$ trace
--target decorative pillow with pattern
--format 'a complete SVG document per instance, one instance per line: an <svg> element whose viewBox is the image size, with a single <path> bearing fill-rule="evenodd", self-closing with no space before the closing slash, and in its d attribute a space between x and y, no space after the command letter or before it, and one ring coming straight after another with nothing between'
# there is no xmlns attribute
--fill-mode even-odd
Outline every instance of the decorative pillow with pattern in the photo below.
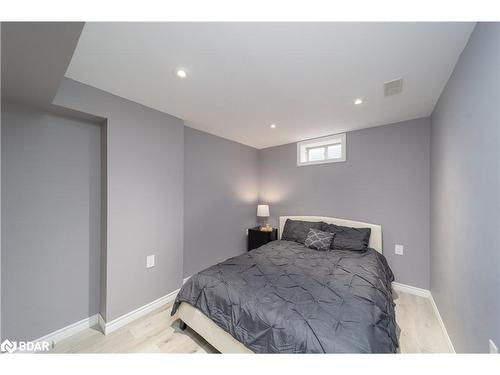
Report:
<svg viewBox="0 0 500 375"><path fill-rule="evenodd" d="M322 251L326 251L330 250L330 247L334 238L335 234L330 232L326 232L311 228L309 231L304 243L305 246L309 248Z"/></svg>

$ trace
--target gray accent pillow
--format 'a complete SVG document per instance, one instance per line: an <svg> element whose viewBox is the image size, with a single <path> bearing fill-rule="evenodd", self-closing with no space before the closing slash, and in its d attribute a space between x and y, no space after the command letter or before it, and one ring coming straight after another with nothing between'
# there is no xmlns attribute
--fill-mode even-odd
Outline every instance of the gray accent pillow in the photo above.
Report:
<svg viewBox="0 0 500 375"><path fill-rule="evenodd" d="M371 228L354 228L350 227L338 226L334 224L329 224L323 223L322 230L325 231L330 232L335 234L334 240L332 241L331 248L335 250L343 250L364 251L368 248L369 240L371 232Z"/></svg>
<svg viewBox="0 0 500 375"><path fill-rule="evenodd" d="M284 226L283 232L281 238L283 240L293 241L304 244L306 238L310 229L316 229L321 230L321 228L324 223L322 222L313 222L297 220L287 219Z"/></svg>
<svg viewBox="0 0 500 375"><path fill-rule="evenodd" d="M335 235L334 233L322 231L315 229L310 228L304 243L305 246L312 249L323 251L327 251L329 250Z"/></svg>

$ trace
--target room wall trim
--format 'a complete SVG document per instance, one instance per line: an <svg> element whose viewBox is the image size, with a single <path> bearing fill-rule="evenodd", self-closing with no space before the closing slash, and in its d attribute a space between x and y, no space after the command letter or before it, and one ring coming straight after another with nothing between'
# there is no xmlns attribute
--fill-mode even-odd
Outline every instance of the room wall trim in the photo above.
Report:
<svg viewBox="0 0 500 375"><path fill-rule="evenodd" d="M456 353L454 347L443 320L441 316L432 294L430 296L430 301L441 328L445 336L446 341L450 350L452 353Z"/></svg>
<svg viewBox="0 0 500 375"><path fill-rule="evenodd" d="M109 322L105 322L102 316L99 320L99 324L104 334L107 335L114 331L143 316L161 307L174 301L176 296L180 289L177 289L172 292L138 308L115 319Z"/></svg>
<svg viewBox="0 0 500 375"><path fill-rule="evenodd" d="M108 323L106 323L104 319L100 314L96 314L50 333L32 341L35 342L39 342L48 341L52 347L57 343L86 329L98 325L103 333L106 335L131 322L165 305L174 301L176 296L180 289L178 289L170 293L132 311L117 318ZM183 280L184 284L189 277Z"/></svg>
<svg viewBox="0 0 500 375"><path fill-rule="evenodd" d="M84 330L97 325L101 328L102 332L106 335L161 307L174 301L177 294L180 290L180 288L172 292L115 319L109 322L105 322L101 315L97 314L62 328L37 339L32 341L36 342L49 341L52 346L58 342ZM449 348L452 353L456 353L453 344L449 336L445 325L431 292L428 290L400 283L393 282L392 286L394 290L400 291L429 299L442 331L443 332ZM187 282L191 276L183 278L183 285Z"/></svg>
<svg viewBox="0 0 500 375"><path fill-rule="evenodd" d="M445 337L449 349L452 353L456 353L452 342L449 336L445 325L434 299L430 290L420 288L401 283L393 282L392 285L393 289L399 291L415 295L426 298L428 298L430 302L441 329Z"/></svg>
<svg viewBox="0 0 500 375"><path fill-rule="evenodd" d="M87 318L86 318L62 328L41 337L32 342L41 342L46 341L50 342L52 346L61 341L84 330L94 326L98 324L98 314L96 314Z"/></svg>

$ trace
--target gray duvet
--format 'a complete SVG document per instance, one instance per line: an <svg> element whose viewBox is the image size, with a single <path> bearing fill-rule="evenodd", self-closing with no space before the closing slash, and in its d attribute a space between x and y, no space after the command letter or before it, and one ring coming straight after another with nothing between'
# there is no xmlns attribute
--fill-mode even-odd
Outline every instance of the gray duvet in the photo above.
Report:
<svg viewBox="0 0 500 375"><path fill-rule="evenodd" d="M392 273L384 257L371 248L364 252L342 250L324 251L311 250L296 242L284 241L275 241L259 248L210 267L191 277L178 293L172 311L173 316L181 302L186 302L199 309L219 326L254 352L262 353L395 353L398 346L394 307L391 291Z"/></svg>

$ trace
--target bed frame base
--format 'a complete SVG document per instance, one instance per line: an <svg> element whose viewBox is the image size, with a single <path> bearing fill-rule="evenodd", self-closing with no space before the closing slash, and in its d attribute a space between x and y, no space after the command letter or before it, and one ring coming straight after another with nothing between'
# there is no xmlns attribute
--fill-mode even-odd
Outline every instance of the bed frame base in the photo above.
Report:
<svg viewBox="0 0 500 375"><path fill-rule="evenodd" d="M179 328L181 331L185 331L187 327L187 324L181 320L179 318Z"/></svg>
<svg viewBox="0 0 500 375"><path fill-rule="evenodd" d="M177 315L181 322L180 327L187 325L205 339L210 344L221 353L253 353L253 352L232 336L221 328L199 310L188 303L182 302L178 308Z"/></svg>

